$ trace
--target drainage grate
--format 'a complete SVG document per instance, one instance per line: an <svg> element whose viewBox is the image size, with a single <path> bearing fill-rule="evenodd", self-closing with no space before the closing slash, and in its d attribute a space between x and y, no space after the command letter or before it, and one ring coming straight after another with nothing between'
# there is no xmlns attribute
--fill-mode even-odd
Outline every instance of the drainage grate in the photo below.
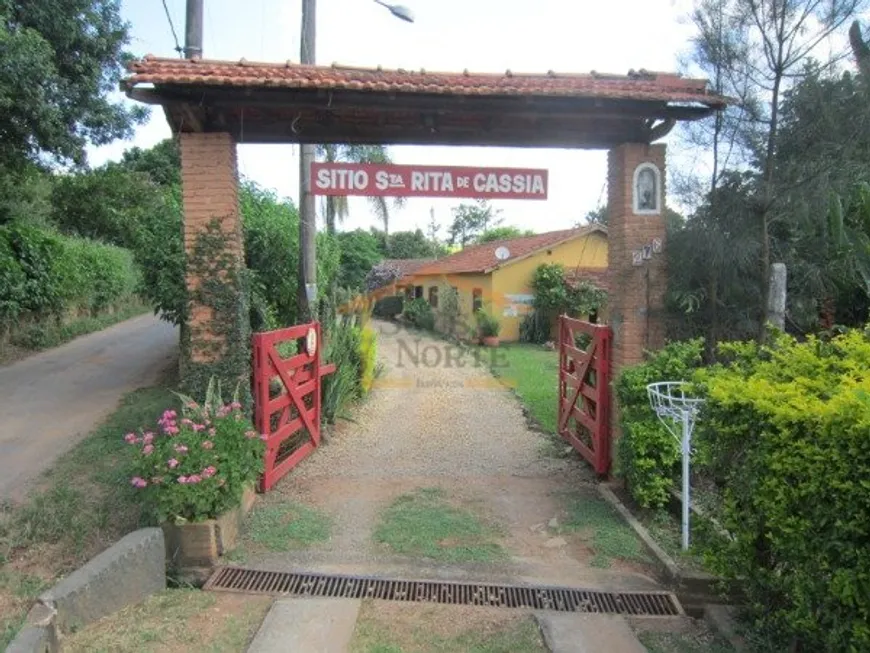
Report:
<svg viewBox="0 0 870 653"><path fill-rule="evenodd" d="M223 567L214 573L203 588L209 590L310 597L365 598L396 601L419 602L574 612L653 616L671 616L683 614L682 609L673 594L666 592L610 592L558 587L491 584L435 581L395 580L356 576L262 571L233 567Z"/></svg>

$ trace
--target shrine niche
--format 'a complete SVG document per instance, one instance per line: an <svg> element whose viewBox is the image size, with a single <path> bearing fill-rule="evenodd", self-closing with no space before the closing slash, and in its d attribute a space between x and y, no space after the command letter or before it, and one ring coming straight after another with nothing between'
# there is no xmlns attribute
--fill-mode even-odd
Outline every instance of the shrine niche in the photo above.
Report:
<svg viewBox="0 0 870 653"><path fill-rule="evenodd" d="M651 163L644 163L635 168L633 188L633 209L635 214L661 214L661 174L657 166Z"/></svg>

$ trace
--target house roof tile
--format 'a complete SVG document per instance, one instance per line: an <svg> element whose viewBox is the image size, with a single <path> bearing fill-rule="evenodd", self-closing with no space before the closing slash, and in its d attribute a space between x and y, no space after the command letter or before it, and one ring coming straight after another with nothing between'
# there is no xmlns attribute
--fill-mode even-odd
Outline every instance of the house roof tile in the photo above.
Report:
<svg viewBox="0 0 870 653"><path fill-rule="evenodd" d="M674 73L631 71L626 75L557 73L552 71L542 74L521 74L508 71L504 73L436 72L341 66L320 66L291 63L261 63L245 61L191 60L154 57L150 55L127 65L132 74L123 83L129 89L141 84L299 89L348 90L450 95L567 97L670 102L699 102L711 107L724 107L728 100L708 90L706 80L686 78Z"/></svg>
<svg viewBox="0 0 870 653"><path fill-rule="evenodd" d="M500 265L507 264L541 250L569 240L597 232L606 234L606 230L598 225L543 233L530 236L491 242L467 247L454 254L417 269L415 275L429 275L486 272ZM503 246L509 250L509 258L500 261L496 256L495 251Z"/></svg>

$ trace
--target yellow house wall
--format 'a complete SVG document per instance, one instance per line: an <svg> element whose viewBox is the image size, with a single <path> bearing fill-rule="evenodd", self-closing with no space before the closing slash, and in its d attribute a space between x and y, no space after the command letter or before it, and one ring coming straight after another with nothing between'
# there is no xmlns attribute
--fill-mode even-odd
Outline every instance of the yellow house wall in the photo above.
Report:
<svg viewBox="0 0 870 653"><path fill-rule="evenodd" d="M465 326L472 327L474 323L472 305L473 307L473 290L479 287L482 291L484 306L489 306L492 301L492 294L491 275L485 274L443 274L439 275L416 275L402 279L399 286L423 286L423 298L429 301L429 288L435 286L439 287L439 309L443 306L444 288L452 286L457 289L459 297L460 319L460 333L454 334L464 338L469 335L463 327ZM436 317L439 312L436 308Z"/></svg>
<svg viewBox="0 0 870 653"><path fill-rule="evenodd" d="M607 239L603 234L593 233L581 238L564 243L547 250L542 250L527 258L507 265L492 272L493 311L502 323L500 338L504 341L511 342L519 339L520 324L523 318L531 309L530 303L533 293L530 285L535 269L540 265L546 263L561 263L569 270L577 267L606 268L608 264L607 257Z"/></svg>

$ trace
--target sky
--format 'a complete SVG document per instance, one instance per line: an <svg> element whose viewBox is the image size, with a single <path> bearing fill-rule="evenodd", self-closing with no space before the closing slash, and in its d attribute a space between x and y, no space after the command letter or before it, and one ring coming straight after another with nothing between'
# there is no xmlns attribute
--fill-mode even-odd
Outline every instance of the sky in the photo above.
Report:
<svg viewBox="0 0 870 653"><path fill-rule="evenodd" d="M624 74L631 69L675 71L693 31L685 19L691 4L686 0L525 0L396 0L414 11L415 24L400 21L372 0L320 0L317 9L317 63L446 71L505 72L602 72ZM492 202L506 224L539 232L572 227L589 211L606 201L606 152L589 150L397 146L389 149L396 164L499 166L549 169L548 200L505 200ZM203 57L213 59L261 61L298 61L301 0L205 0ZM239 145L239 174L296 201L298 194L298 146ZM123 0L122 13L131 26L131 51L136 55L176 56L174 37L161 0ZM441 228L439 236L443 238L458 200L417 198L392 211L390 231L426 228L432 211ZM90 150L89 157L92 166L118 159L129 146L149 147L172 134L160 109L153 110L148 123L138 127L133 139ZM378 225L364 198L351 198L349 219L339 228L343 230ZM670 146L669 167L703 165L703 154ZM185 0L165 0L175 30L183 46Z"/></svg>

